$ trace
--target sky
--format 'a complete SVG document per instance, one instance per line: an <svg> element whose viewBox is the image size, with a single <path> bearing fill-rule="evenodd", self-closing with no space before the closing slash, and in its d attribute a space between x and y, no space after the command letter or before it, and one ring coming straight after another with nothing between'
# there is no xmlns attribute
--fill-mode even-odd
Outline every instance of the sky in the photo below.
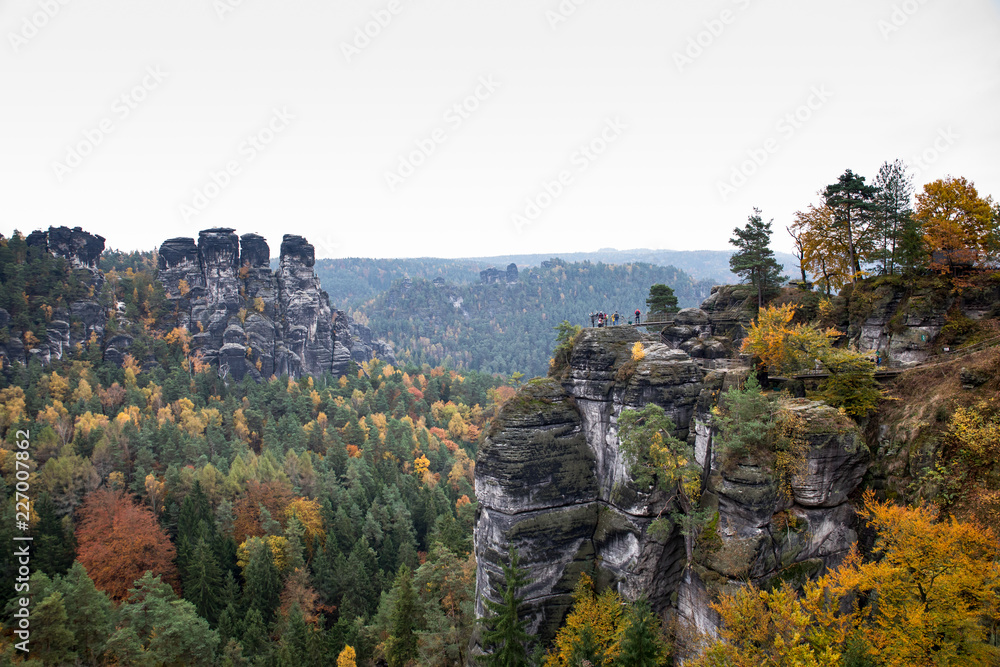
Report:
<svg viewBox="0 0 1000 667"><path fill-rule="evenodd" d="M151 250L164 240L219 226L265 235L274 255L287 232L308 237L320 257L458 257L636 248L727 250L731 232L759 207L775 227L774 249L791 250L785 227L847 168L873 179L883 161L907 161L917 186L950 175L972 179L981 193L1000 198L1000 3L996 0L843 0L833 2L755 0L11 0L0 2L0 234L68 224L105 236L110 248Z"/></svg>

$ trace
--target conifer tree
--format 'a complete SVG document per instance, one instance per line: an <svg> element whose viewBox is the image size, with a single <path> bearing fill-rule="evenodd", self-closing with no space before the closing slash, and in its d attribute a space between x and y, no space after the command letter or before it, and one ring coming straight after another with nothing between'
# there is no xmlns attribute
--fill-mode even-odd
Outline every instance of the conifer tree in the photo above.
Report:
<svg viewBox="0 0 1000 667"><path fill-rule="evenodd" d="M643 598L626 608L624 628L619 645L619 652L614 663L614 667L659 667L666 664L668 648L661 636L659 620L650 608L647 600Z"/></svg>
<svg viewBox="0 0 1000 667"><path fill-rule="evenodd" d="M527 572L519 567L520 561L518 551L511 545L508 555L508 563L503 566L504 590L501 602L485 599L484 604L492 615L483 621L482 646L488 653L480 658L483 664L493 667L522 667L528 665L526 644L530 638L526 631L528 620L520 618L519 612L524 599L517 594L529 583Z"/></svg>
<svg viewBox="0 0 1000 667"><path fill-rule="evenodd" d="M411 570L404 564L400 569L394 585L395 603L391 616L391 631L389 647L387 654L389 667L402 667L417 656L417 637L414 631L415 597Z"/></svg>
<svg viewBox="0 0 1000 667"><path fill-rule="evenodd" d="M42 493L33 508L38 521L33 530L33 551L32 564L38 571L42 571L52 576L64 574L74 562L75 553L73 536L64 530L62 522L57 515L55 506L48 493Z"/></svg>
<svg viewBox="0 0 1000 667"><path fill-rule="evenodd" d="M649 313L654 314L674 313L678 311L678 300L672 288L664 284L655 284L650 287L649 295L646 301L647 308Z"/></svg>
<svg viewBox="0 0 1000 667"><path fill-rule="evenodd" d="M750 216L746 227L734 229L735 237L730 239L730 243L738 249L730 258L730 267L732 272L740 275L742 279L755 287L758 295L758 308L762 308L766 293L779 285L785 278L780 275L781 267L774 258L774 252L769 248L772 232L771 227L772 221L764 224L760 215L761 211L755 208L754 215Z"/></svg>
<svg viewBox="0 0 1000 667"><path fill-rule="evenodd" d="M269 623L274 617L275 610L278 604L281 588L280 574L274 562L271 551L266 542L262 540L253 540L250 545L249 560L246 567L244 592L245 606L249 611L255 609L260 612L264 623Z"/></svg>
<svg viewBox="0 0 1000 667"><path fill-rule="evenodd" d="M861 272L861 264L870 260L877 241L872 227L876 217L877 205L875 200L877 191L875 187L865 184L865 178L848 170L838 178L836 183L828 185L823 192L826 206L832 210L835 223L840 232L847 250L848 262L851 272L851 282L855 284Z"/></svg>
<svg viewBox="0 0 1000 667"><path fill-rule="evenodd" d="M186 569L186 574L183 581L184 598L192 603L200 616L206 619L214 626L217 620L220 609L220 599L222 580L222 576L213 552L205 539L201 537L191 552Z"/></svg>

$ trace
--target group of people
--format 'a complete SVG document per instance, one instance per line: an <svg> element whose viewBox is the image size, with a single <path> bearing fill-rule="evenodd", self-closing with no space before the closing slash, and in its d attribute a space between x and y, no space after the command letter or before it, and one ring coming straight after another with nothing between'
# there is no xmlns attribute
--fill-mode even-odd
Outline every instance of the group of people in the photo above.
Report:
<svg viewBox="0 0 1000 667"><path fill-rule="evenodd" d="M609 315L601 311L590 313L591 327L595 327L615 326L623 324L624 317L620 315L617 311ZM630 318L627 323L630 325L635 324L640 324L641 312L638 308L634 313L634 321Z"/></svg>

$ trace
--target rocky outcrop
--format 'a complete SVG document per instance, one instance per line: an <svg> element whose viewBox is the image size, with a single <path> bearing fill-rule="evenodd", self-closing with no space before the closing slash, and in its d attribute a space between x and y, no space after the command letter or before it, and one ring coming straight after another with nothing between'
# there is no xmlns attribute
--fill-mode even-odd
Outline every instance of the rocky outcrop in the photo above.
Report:
<svg viewBox="0 0 1000 667"><path fill-rule="evenodd" d="M98 262L105 245L105 238L85 232L79 227L50 227L47 231L37 230L29 234L25 240L28 246L66 260L74 276L87 289L89 296L72 302L63 307L54 309L46 325L45 339L29 347L24 344L23 331L11 327L10 314L0 308L0 329L6 332L6 339L0 342L0 367L6 367L12 360L24 363L36 358L43 364L60 359L74 347L96 336L96 340L103 341L108 317L106 309L97 300L104 283L104 276L98 268Z"/></svg>
<svg viewBox="0 0 1000 667"><path fill-rule="evenodd" d="M997 317L1000 313L1000 287L985 276L976 277L960 290L955 290L950 282L941 277L924 277L906 280L898 277L882 278L859 284L850 291L851 315L848 336L861 351L883 351L883 361L892 366L910 367L926 361L933 355L942 352L948 341L942 343L939 338L948 323L963 319L968 323Z"/></svg>
<svg viewBox="0 0 1000 667"><path fill-rule="evenodd" d="M589 572L601 586L613 586L630 600L645 594L657 612L673 613L696 631L713 633L716 621L708 605L715 595L748 579L761 583L781 579L798 581L838 562L856 539L849 498L867 469L869 454L854 423L823 403L793 400L786 407L797 418L805 445L795 474L783 485L770 460L727 460L711 450L712 410L724 390L737 384L745 372L711 368L711 364L665 342L627 327L584 330L576 341L567 366L546 379L532 381L504 407L481 446L476 466L476 494L481 507L474 533L477 568L477 615L485 612L484 599L498 599L508 547L516 548L532 582L523 592L531 629L544 643L552 638L571 603L571 592L581 572ZM623 409L640 409L650 402L661 406L676 426L674 435L692 445L704 473L703 508L714 514L717 539L699 547L689 568L683 539L677 527L651 533L650 525L658 515L670 515L664 495L635 487L620 449L617 423ZM673 326L690 328L676 333L679 340L710 340L710 318L704 311L685 312ZM634 362L630 351L637 340L644 344L645 357Z"/></svg>
<svg viewBox="0 0 1000 667"><path fill-rule="evenodd" d="M285 373L295 378L303 374L345 373L350 361L368 361L374 356L395 362L391 347L373 337L369 329L353 322L346 314L333 309L314 272L314 247L302 236L284 235L277 271L270 269L268 244L262 236L248 233L239 238L230 227L202 231L197 242L190 238L168 239L160 248L160 278L178 314L178 325L192 331L195 351L219 367L221 374L240 382L247 374L256 380Z"/></svg>
<svg viewBox="0 0 1000 667"><path fill-rule="evenodd" d="M490 267L480 272L480 279L483 284L503 283L512 284L517 283L519 274L516 264L512 263L506 267L506 271Z"/></svg>

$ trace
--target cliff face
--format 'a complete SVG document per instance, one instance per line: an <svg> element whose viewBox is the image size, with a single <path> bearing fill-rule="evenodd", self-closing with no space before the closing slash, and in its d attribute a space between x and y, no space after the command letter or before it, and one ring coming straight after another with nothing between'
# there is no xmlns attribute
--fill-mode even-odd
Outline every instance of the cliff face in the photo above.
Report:
<svg viewBox="0 0 1000 667"><path fill-rule="evenodd" d="M160 278L179 315L179 323L194 334L194 349L202 353L206 361L219 364L220 373L238 381L247 375L259 380L270 375L343 374L349 362L370 360L375 355L394 363L391 347L373 337L370 331L331 307L328 295L322 290L314 271L314 248L301 236L285 235L280 250L279 269L275 272L269 268L269 248L264 238L253 233L237 237L233 229L220 228L201 231L197 244L190 238L168 239L160 248Z"/></svg>
<svg viewBox="0 0 1000 667"><path fill-rule="evenodd" d="M882 350L891 365L907 367L927 361L931 356L942 351L943 345L954 344L954 340L938 340L949 322L956 323L960 319L966 322L978 322L1000 316L997 305L1000 301L1000 285L987 276L977 276L961 289L954 289L950 282L941 277L923 277L917 280L905 281L900 278L883 278L857 285L850 294L850 326L848 335L862 351Z"/></svg>
<svg viewBox="0 0 1000 667"><path fill-rule="evenodd" d="M544 642L550 641L572 602L571 591L582 571L591 573L599 584L613 586L630 600L646 594L656 612L673 612L695 630L712 633L716 622L707 606L714 595L748 578L761 582L780 577L794 580L839 561L854 541L853 510L847 499L862 478L870 458L855 425L831 407L808 401L793 401L787 407L800 418L806 443L803 463L792 479L790 496L784 491L770 465L749 458L724 462L710 450L711 412L721 392L745 374L704 351L716 349L712 319L705 311L688 312L663 337L644 335L629 327L584 330L575 344L568 366L554 378L533 381L503 408L478 453L475 488L481 509L475 530L478 615L484 614L483 598L500 599L501 567L510 544L518 549L532 582L524 592L532 630ZM698 547L693 565L687 568L684 539L676 526L666 535L654 535L647 529L668 502L662 493L636 489L621 453L617 425L622 409L639 409L648 403L660 405L676 424L676 436L694 446L698 463L707 469L701 506L716 512L717 537ZM647 355L637 364L630 361L632 344L641 339Z"/></svg>
<svg viewBox="0 0 1000 667"><path fill-rule="evenodd" d="M63 354L74 346L96 336L98 340L104 340L107 317L106 309L99 303L99 295L104 284L104 276L98 268L99 258L105 247L105 238L90 234L77 227L50 227L48 231L35 231L28 235L26 242L28 246L67 260L75 276L91 291L92 296L72 302L66 307L54 309L52 316L46 324L46 338L30 348L26 347L19 331L11 332L10 314L0 308L0 327L15 335L8 336L6 342L0 344L0 361L4 366L11 361L26 363L34 358L47 365L52 359L62 358Z"/></svg>
<svg viewBox="0 0 1000 667"><path fill-rule="evenodd" d="M367 361L376 356L395 364L392 347L375 337L370 330L332 307L314 272L314 248L302 236L284 235L278 271L269 268L269 246L264 238L253 233L238 237L231 228L202 230L196 243L192 238L167 239L159 249L159 277L177 318L166 326L184 326L193 336L193 350L202 354L206 362L218 365L220 374L240 382L247 374L258 379L286 373L295 378L303 374L344 374L350 361ZM71 347L97 337L106 360L121 364L134 342L127 333L106 334L109 314L120 308L110 294L101 295L105 277L97 267L105 239L77 228L55 227L28 235L27 245L66 259L76 275L90 290L92 296L55 310L46 327L47 339L26 350L21 335L10 336L0 347L0 360L25 362L36 357L44 364L62 357ZM10 326L9 314L0 309L0 326Z"/></svg>

